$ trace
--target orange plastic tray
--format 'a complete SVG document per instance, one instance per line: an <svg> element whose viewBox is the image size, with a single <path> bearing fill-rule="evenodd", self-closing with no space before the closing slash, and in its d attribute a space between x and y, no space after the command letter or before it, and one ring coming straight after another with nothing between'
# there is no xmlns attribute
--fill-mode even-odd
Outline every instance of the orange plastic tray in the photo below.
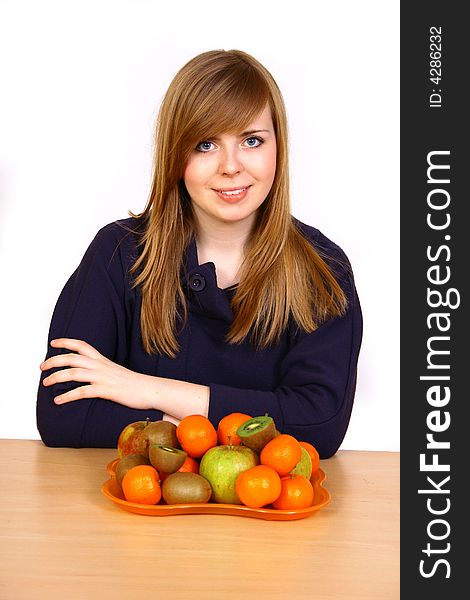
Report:
<svg viewBox="0 0 470 600"><path fill-rule="evenodd" d="M314 489L314 498L312 506L303 509L289 510L278 510L268 506L262 508L254 509L241 505L212 503L165 504L147 505L129 502L124 499L115 479L115 468L119 459L115 459L106 466L110 477L101 488L102 494L121 508L133 513L151 516L164 516L188 514L215 514L250 517L267 520L275 520L279 521L294 520L304 518L312 514L329 503L331 497L329 491L322 486L326 476L321 468L310 478Z"/></svg>

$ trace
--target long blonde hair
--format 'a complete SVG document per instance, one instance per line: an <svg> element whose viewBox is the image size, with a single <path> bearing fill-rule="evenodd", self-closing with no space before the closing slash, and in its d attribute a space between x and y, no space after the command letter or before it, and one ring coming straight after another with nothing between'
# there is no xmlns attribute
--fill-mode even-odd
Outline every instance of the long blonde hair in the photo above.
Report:
<svg viewBox="0 0 470 600"><path fill-rule="evenodd" d="M181 68L171 83L161 105L157 121L152 187L144 212L132 216L143 220L144 227L141 239L141 252L132 268L135 286L142 286L141 333L145 350L175 357L179 350L177 339L178 327L184 325L187 317L187 305L181 279L185 250L196 232L190 201L183 180L184 167L191 153L200 142L223 133L239 133L259 115L268 104L271 110L277 145L276 173L270 192L258 211L257 219L245 251L240 280L232 301L234 319L227 336L227 343L236 344L248 339L259 349L276 343L292 318L299 328L307 332L314 331L322 321L333 316L343 314L346 308L346 297L328 266L296 226L290 211L288 157L287 118L281 93L271 74L253 57L239 50L214 50L198 55Z"/></svg>

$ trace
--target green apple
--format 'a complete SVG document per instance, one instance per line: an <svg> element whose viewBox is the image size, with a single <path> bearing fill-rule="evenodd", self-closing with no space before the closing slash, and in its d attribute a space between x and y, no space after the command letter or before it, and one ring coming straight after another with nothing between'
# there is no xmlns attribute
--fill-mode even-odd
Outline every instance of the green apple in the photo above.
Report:
<svg viewBox="0 0 470 600"><path fill-rule="evenodd" d="M302 447L301 459L290 473L291 474L295 474L304 476L308 479L311 478L313 466L312 465L312 461L309 454L306 449Z"/></svg>
<svg viewBox="0 0 470 600"><path fill-rule="evenodd" d="M211 501L226 504L242 504L235 490L235 483L239 474L259 464L259 460L257 454L251 449L242 445L238 446L230 445L220 445L210 449L202 456L199 468L199 474L209 481L212 488L212 494Z"/></svg>

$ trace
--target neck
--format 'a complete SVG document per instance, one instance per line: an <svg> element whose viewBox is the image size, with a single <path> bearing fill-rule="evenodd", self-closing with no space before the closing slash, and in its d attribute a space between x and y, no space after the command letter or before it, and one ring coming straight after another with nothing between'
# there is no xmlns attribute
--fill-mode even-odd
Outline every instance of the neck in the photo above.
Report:
<svg viewBox="0 0 470 600"><path fill-rule="evenodd" d="M196 215L197 233L197 241L198 249L204 251L207 255L212 252L219 253L229 253L243 254L243 250L251 232L255 219L255 215L250 215L250 219L237 222L232 222L210 221Z"/></svg>
<svg viewBox="0 0 470 600"><path fill-rule="evenodd" d="M213 262L216 267L218 285L222 290L240 282L240 269L245 257L245 245L251 231L254 220L254 215L250 222L245 221L229 223L219 221L208 224L206 220L196 219L197 227L197 233L196 238L198 259L199 265L208 262Z"/></svg>

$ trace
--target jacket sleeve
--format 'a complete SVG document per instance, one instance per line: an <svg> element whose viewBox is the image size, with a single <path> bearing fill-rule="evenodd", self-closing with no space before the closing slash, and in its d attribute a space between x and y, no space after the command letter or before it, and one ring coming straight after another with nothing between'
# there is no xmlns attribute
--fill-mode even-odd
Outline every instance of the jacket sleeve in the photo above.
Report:
<svg viewBox="0 0 470 600"><path fill-rule="evenodd" d="M129 286L127 280L127 267L120 248L119 228L113 223L100 230L86 252L78 268L69 279L61 293L54 310L49 332L46 359L56 354L71 352L64 349L54 349L49 345L52 339L63 337L80 339L89 343L110 360L126 366L128 351L126 328L126 304L129 294ZM50 370L41 374L37 397L37 426L43 442L49 446L82 447L116 447L118 436L123 427L133 421L149 419L156 420L163 418L161 411L152 410L146 411L134 409L98 398L86 399L61 405L54 404L54 397L82 384L74 382L61 383L48 387L42 385L43 378L54 371Z"/></svg>
<svg viewBox="0 0 470 600"><path fill-rule="evenodd" d="M237 388L216 384L210 385L209 419L216 424L227 412L243 412L255 416L267 413L273 418L278 430L314 445L322 458L328 458L338 450L348 427L355 393L358 356L362 338L362 313L351 273L343 287L348 299L348 309L343 316L333 318L322 324L315 332L298 336L282 363L279 384L273 391L263 391Z"/></svg>

